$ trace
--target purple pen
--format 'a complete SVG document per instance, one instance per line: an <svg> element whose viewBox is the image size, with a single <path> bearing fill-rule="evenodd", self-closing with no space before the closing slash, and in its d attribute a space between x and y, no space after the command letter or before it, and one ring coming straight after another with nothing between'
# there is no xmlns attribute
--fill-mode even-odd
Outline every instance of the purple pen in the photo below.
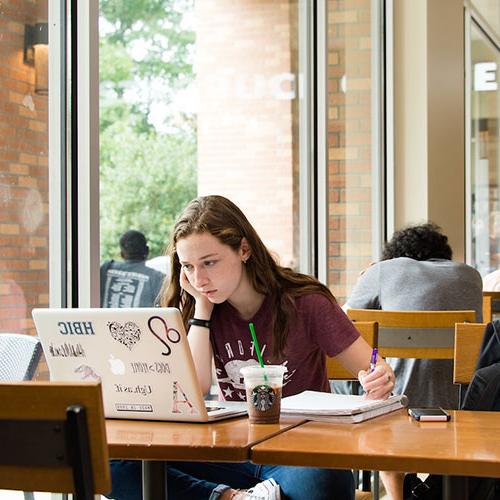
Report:
<svg viewBox="0 0 500 500"><path fill-rule="evenodd" d="M369 373L373 372L375 370L376 366L376 365L378 350L377 348L373 348L373 349L370 362Z"/></svg>

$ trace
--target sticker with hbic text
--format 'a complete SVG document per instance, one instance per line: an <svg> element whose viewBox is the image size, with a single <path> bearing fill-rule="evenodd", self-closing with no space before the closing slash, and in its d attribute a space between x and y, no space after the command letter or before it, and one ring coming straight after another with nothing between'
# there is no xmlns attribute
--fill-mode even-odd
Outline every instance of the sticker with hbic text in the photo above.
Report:
<svg viewBox="0 0 500 500"><path fill-rule="evenodd" d="M152 405L148 404L144 404L124 403L117 403L116 402L115 407L117 411L125 411L148 412L153 412L153 408Z"/></svg>

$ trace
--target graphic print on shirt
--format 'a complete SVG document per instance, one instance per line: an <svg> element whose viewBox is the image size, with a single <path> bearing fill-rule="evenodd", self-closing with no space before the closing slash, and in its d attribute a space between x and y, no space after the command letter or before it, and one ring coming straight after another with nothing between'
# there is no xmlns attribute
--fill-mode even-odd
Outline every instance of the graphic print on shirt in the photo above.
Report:
<svg viewBox="0 0 500 500"><path fill-rule="evenodd" d="M107 273L103 303L103 307L112 307L116 308L133 307L139 307L142 294L146 284L150 280L149 276L140 273L125 271L118 269L109 269Z"/></svg>
<svg viewBox="0 0 500 500"><path fill-rule="evenodd" d="M244 401L246 397L244 381L239 369L248 366L255 366L259 364L255 353L253 341L246 341L239 340L232 342L228 342L224 344L225 351L215 356L223 368L216 368L217 378L222 395L227 400L239 400ZM285 385L290 382L296 370L289 372L285 372L283 383ZM271 360L267 359L265 355L267 345L263 344L261 351L265 364L271 364ZM288 361L283 361L282 365L287 366Z"/></svg>

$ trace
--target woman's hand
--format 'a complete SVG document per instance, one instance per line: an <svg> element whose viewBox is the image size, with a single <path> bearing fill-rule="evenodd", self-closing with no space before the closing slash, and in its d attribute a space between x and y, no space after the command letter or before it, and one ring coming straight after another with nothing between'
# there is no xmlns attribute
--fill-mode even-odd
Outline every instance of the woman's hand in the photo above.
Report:
<svg viewBox="0 0 500 500"><path fill-rule="evenodd" d="M188 278L185 273L184 268L181 266L180 276L179 283L182 289L184 290L192 296L196 301L203 297L201 293L197 292L193 285L190 283Z"/></svg>
<svg viewBox="0 0 500 500"><path fill-rule="evenodd" d="M383 362L384 363L378 363L375 369L370 373L362 369L358 374L358 378L365 392L365 397L368 399L386 399L390 396L395 384L395 377L392 368L387 363Z"/></svg>
<svg viewBox="0 0 500 500"><path fill-rule="evenodd" d="M202 319L210 319L211 314L213 309L213 305L208 299L208 298L196 290L196 288L190 283L188 278L185 273L183 268L181 266L180 279L179 281L181 288L193 297L195 301L195 317Z"/></svg>

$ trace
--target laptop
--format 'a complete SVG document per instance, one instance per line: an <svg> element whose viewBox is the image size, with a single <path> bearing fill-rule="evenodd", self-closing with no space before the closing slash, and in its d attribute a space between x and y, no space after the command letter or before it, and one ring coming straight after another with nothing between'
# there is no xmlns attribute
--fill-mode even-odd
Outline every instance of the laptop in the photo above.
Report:
<svg viewBox="0 0 500 500"><path fill-rule="evenodd" d="M101 380L105 415L109 418L206 422L246 414L246 403L234 402L204 401L180 312L175 308L82 308L78 309L33 309L32 314L48 365L51 381L80 381Z"/></svg>

